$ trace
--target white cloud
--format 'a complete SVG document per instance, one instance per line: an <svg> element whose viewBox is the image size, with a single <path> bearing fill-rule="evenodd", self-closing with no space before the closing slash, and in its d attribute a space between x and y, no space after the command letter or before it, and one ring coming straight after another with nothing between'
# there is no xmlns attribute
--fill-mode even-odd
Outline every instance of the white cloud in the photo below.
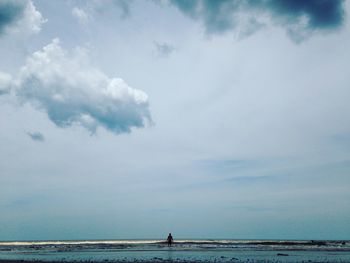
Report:
<svg viewBox="0 0 350 263"><path fill-rule="evenodd" d="M0 71L0 95L6 93L8 93L10 89L12 79L11 75L8 74Z"/></svg>
<svg viewBox="0 0 350 263"><path fill-rule="evenodd" d="M72 15L77 18L80 24L85 25L91 20L98 15L100 15L106 12L114 9L118 10L121 18L125 18L129 15L130 11L130 6L131 1L123 0L89 0L91 1L86 1L86 3L78 7L78 6L73 7L72 11Z"/></svg>
<svg viewBox="0 0 350 263"><path fill-rule="evenodd" d="M7 0L3 0L0 4L0 13L3 17L0 22L0 33L2 32L20 34L28 34L37 33L41 30L42 24L46 22L41 13L37 10L32 1L28 0L13 0L11 1Z"/></svg>
<svg viewBox="0 0 350 263"><path fill-rule="evenodd" d="M84 10L78 7L74 7L72 10L72 15L78 19L79 23L84 25L85 24L89 21L90 17Z"/></svg>
<svg viewBox="0 0 350 263"><path fill-rule="evenodd" d="M66 127L74 125L81 125L93 133L100 125L115 133L130 132L132 127L143 127L147 121L151 120L148 107L148 98L147 94L140 90L131 88L120 78L110 78L102 72L90 65L88 60L87 51L81 48L77 48L74 52L68 52L61 47L58 39L54 39L52 42L39 51L35 52L27 59L26 63L21 69L18 75L12 82L13 92L24 103L28 102L36 107L45 111L50 119L57 125L61 127Z"/></svg>
<svg viewBox="0 0 350 263"><path fill-rule="evenodd" d="M47 20L43 18L43 17L39 11L35 8L34 4L30 1L29 1L24 11L24 15L21 21L20 22L20 26L25 29L27 29L27 33L28 32L38 33L41 29L42 24L46 22Z"/></svg>

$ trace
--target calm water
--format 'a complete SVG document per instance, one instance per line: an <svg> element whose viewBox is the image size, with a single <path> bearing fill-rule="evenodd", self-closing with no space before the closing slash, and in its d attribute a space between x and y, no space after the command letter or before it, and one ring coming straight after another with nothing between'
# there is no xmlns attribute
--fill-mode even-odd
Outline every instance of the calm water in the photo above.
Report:
<svg viewBox="0 0 350 263"><path fill-rule="evenodd" d="M303 241L249 240L176 240L176 243L170 248L165 244L163 240L118 240L100 241L46 241L24 242L0 242L0 259L35 260L64 261L119 261L123 260L130 261L161 261L165 260L172 261L205 261L228 262L323 262L350 262L350 241Z"/></svg>

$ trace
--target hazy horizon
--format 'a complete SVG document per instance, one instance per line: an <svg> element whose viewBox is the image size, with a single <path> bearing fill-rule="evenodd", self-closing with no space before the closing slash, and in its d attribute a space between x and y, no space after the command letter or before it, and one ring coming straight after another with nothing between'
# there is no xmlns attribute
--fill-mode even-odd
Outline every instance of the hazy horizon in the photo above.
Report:
<svg viewBox="0 0 350 263"><path fill-rule="evenodd" d="M115 239L62 239L55 239L47 240L37 239L31 240L27 239L21 240L0 240L0 243L26 243L30 242L37 243L44 242L48 243L53 242L51 243L60 242L93 242L124 241L166 241L166 233L165 237L153 238L137 238L125 239L121 238ZM179 242L188 240L191 241L229 241L286 241L344 241L349 241L349 239L287 239L274 239L264 238L256 239L252 238L248 239L242 238L190 238L178 237L174 240L175 244L178 240Z"/></svg>

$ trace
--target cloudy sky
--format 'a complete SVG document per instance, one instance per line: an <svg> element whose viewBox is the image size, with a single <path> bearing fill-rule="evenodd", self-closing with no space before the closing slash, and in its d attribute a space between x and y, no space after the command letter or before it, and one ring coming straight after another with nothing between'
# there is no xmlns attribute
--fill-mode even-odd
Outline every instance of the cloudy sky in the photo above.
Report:
<svg viewBox="0 0 350 263"><path fill-rule="evenodd" d="M176 238L348 239L350 234L350 73L350 24L348 18L350 2L338 0L256 0L218 1L152 0L136 1L116 0L90 1L0 0L0 240L163 238L171 231Z"/></svg>

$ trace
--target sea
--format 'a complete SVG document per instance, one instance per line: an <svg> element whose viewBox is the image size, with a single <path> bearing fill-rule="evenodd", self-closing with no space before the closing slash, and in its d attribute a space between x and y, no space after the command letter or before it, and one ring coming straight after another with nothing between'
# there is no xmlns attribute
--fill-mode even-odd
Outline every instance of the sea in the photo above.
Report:
<svg viewBox="0 0 350 263"><path fill-rule="evenodd" d="M350 262L350 240L282 240L232 240L210 239L205 240L191 239L186 240L175 240L175 243L170 247L162 240L87 240L65 241L14 241L8 242L4 241L0 242L0 260L43 261L76 262L82 261L89 262Z"/></svg>

